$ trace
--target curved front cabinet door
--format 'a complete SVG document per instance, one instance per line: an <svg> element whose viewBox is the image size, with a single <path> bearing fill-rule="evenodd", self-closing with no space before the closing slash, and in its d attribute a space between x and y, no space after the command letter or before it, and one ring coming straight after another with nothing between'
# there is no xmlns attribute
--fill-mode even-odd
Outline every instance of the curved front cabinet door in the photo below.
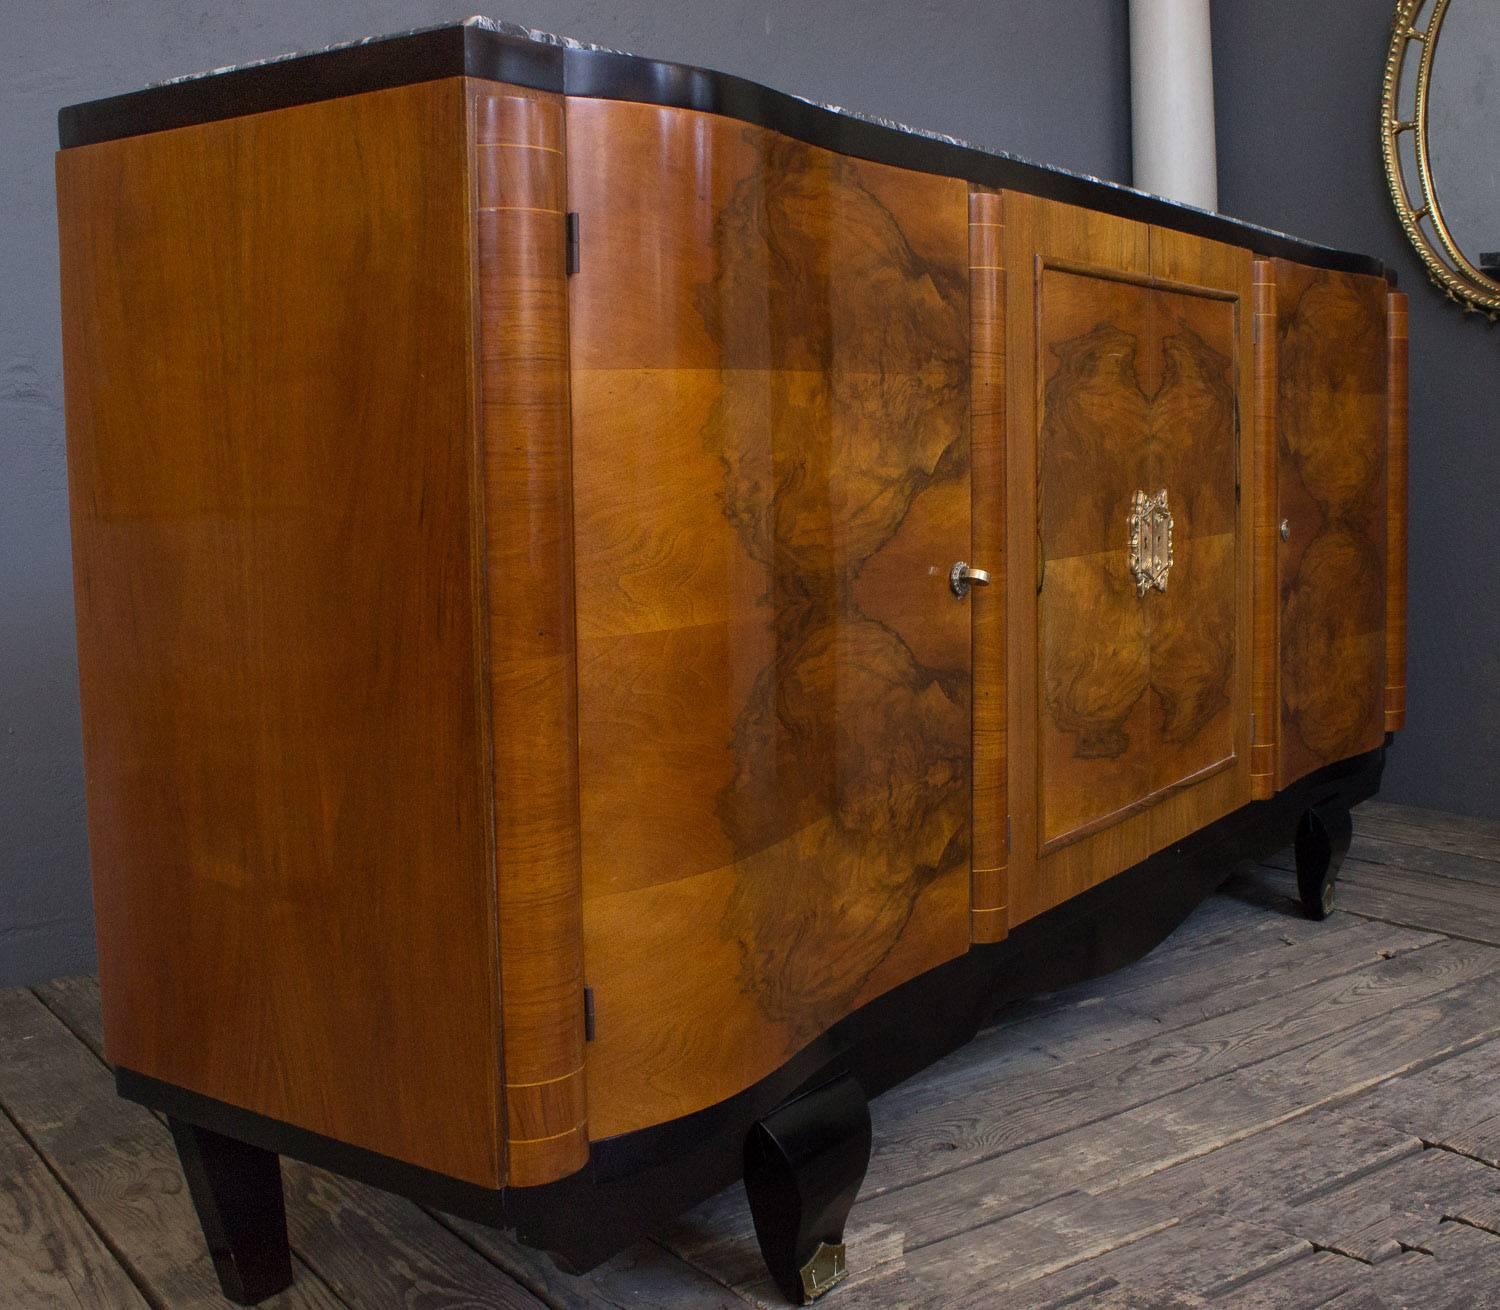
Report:
<svg viewBox="0 0 1500 1310"><path fill-rule="evenodd" d="M1280 604L1280 752L1278 785L1284 787L1320 766L1381 745L1385 730L1387 516L1387 289L1380 279L1326 272L1276 261L1279 336L1278 459L1280 512L1288 527L1279 548Z"/></svg>
<svg viewBox="0 0 1500 1310"><path fill-rule="evenodd" d="M590 1135L597 1139L679 1117L722 1100L767 1075L852 1009L967 949L969 888L970 605L949 590L951 562L970 558L968 227L965 184L846 158L723 118L677 109L578 99L567 102L569 208L579 213L580 270L571 280L581 815L586 977L595 994L596 1032L587 1054Z"/></svg>

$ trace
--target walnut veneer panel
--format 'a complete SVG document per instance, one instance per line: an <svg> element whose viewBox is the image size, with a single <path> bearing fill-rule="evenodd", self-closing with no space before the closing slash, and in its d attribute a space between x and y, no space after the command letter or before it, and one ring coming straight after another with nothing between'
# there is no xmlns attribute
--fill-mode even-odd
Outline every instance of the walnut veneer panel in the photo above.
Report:
<svg viewBox="0 0 1500 1310"><path fill-rule="evenodd" d="M1153 627L1153 689L1159 741L1154 783L1161 797L1152 809L1152 847L1159 851L1245 804L1251 797L1250 773L1253 642L1253 503L1245 489L1253 487L1254 435L1246 428L1255 378L1253 260L1247 250L1153 226L1152 263L1166 376L1157 404L1164 484L1170 489L1179 545L1167 593L1159 595Z"/></svg>
<svg viewBox="0 0 1500 1310"><path fill-rule="evenodd" d="M1038 578L1040 850L1044 852L1118 817L1152 792L1151 665L1151 607L1137 594L1128 559L1128 519L1135 490L1157 487L1151 464L1149 400L1161 383L1143 376L1159 362L1150 342L1152 293L1147 285L1049 266L1040 274L1037 361L1044 380L1038 434L1038 533L1041 566Z"/></svg>
<svg viewBox="0 0 1500 1310"><path fill-rule="evenodd" d="M1277 260L1279 510L1289 534L1280 547L1280 712L1278 786L1285 786L1320 766L1381 745L1385 732L1387 512L1387 288L1381 279L1317 270Z"/></svg>
<svg viewBox="0 0 1500 1310"><path fill-rule="evenodd" d="M1013 770L1011 814L1019 829L1011 862L1012 924L1055 905L1220 816L1247 799L1249 628L1248 516L1238 492L1242 475L1236 398L1250 377L1250 258L1241 250L1042 201L1006 199L1025 219L1010 224L1008 267L1032 274L1010 297L1011 320L1034 324L1025 345L1012 343L1011 430L1035 435L1012 446L1012 577L1021 575L1023 554L1034 564L1035 594L1011 601L1012 751L1020 759L1035 749L1034 777ZM1139 594L1130 568L1128 527L1133 493L1164 490L1174 518L1174 561L1166 590ZM1014 525L1035 522L1033 535Z"/></svg>
<svg viewBox="0 0 1500 1310"><path fill-rule="evenodd" d="M496 1082L500 1062L490 846L490 768L482 680L469 195L462 82L452 79L70 150L58 157L69 458L84 742L107 1058L132 1070L355 1145L486 1186L502 1181Z"/></svg>
<svg viewBox="0 0 1500 1310"><path fill-rule="evenodd" d="M568 100L569 206L580 213L583 264L571 282L582 847L586 976L596 995L597 1038L587 1046L589 1131L595 1139L677 1117L719 1101L769 1073L846 1012L968 948L970 887L971 607L949 594L947 569L970 554L968 221L966 184L844 158L719 116L617 102Z"/></svg>
<svg viewBox="0 0 1500 1310"><path fill-rule="evenodd" d="M577 695L575 658L565 219L564 110L561 96L474 81L469 84L478 273L480 390L488 579L489 662L495 768L495 829L509 1182L519 1186L548 1182L580 1168L588 1154L583 1058L581 881L578 824Z"/></svg>
<svg viewBox="0 0 1500 1310"><path fill-rule="evenodd" d="M1408 319L1407 296L1393 291L1388 295L1388 394L1386 661L1385 731L1392 732L1404 727L1406 712L1408 410Z"/></svg>
<svg viewBox="0 0 1500 1310"><path fill-rule="evenodd" d="M1013 927L1149 854L1149 816L1141 812L1043 858L1042 743L1046 691L1039 599L1045 580L1042 549L1045 514L1039 512L1039 464L1047 387L1062 362L1043 342L1044 332L1060 343L1086 336L1099 321L1086 302L1096 288L1117 315L1128 313L1137 329L1144 327L1142 287L1150 278L1150 229L1144 225L1024 195L1006 193L1007 321L1013 326L1007 365L1008 482L1007 487L1008 573L1017 584L1008 588L1007 615L1009 756L1019 764L1009 772L1012 841L1009 864L1010 923ZM1059 290L1072 291L1076 301L1056 306L1077 314L1076 322L1047 317L1044 297L1049 276ZM1114 377L1106 366L1101 375L1106 393L1098 402L1108 411L1125 353L1116 351ZM1106 540L1099 509L1093 509L1097 543ZM1134 629L1134 650L1144 655L1143 630ZM1110 423L1079 425L1104 437ZM1124 536L1117 540L1117 567L1124 566ZM1090 548L1071 557L1090 563ZM1087 383L1077 393L1088 407ZM1078 518L1070 530L1075 533L1088 519ZM1061 524L1056 543L1066 548Z"/></svg>
<svg viewBox="0 0 1500 1310"><path fill-rule="evenodd" d="M1005 490L1006 486L1004 197L996 192L974 190L969 197L969 248L971 331L972 564L989 572L991 584L970 591L973 614L973 804L971 934L975 942L995 942L1008 933L1005 594Z"/></svg>
<svg viewBox="0 0 1500 1310"><path fill-rule="evenodd" d="M1174 560L1166 592L1148 592L1151 634L1152 794L1201 776L1235 758L1234 717L1238 587L1236 467L1237 447L1236 304L1190 292L1159 290L1153 295L1155 366L1160 375L1142 377L1151 398L1149 486L1167 489L1173 520Z"/></svg>

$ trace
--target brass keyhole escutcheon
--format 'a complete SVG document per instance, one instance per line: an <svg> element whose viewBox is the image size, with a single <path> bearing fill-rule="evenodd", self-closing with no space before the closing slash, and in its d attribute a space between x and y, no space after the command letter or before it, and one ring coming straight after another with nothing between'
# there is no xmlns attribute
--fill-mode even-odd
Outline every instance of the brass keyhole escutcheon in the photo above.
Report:
<svg viewBox="0 0 1500 1310"><path fill-rule="evenodd" d="M1137 489L1132 499L1129 520L1130 534L1129 549L1130 565L1136 584L1138 596L1144 596L1153 588L1164 593L1173 561L1173 519L1168 504L1168 491L1164 488L1152 495Z"/></svg>

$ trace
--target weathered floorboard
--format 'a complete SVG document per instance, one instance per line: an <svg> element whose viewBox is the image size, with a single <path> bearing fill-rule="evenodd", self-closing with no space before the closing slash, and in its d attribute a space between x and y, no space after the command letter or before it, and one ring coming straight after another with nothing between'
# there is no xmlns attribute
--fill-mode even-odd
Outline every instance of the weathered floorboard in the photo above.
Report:
<svg viewBox="0 0 1500 1310"><path fill-rule="evenodd" d="M1359 826L1374 836L1386 836L1419 847L1468 854L1494 861L1500 861L1500 821L1371 800L1359 808Z"/></svg>
<svg viewBox="0 0 1500 1310"><path fill-rule="evenodd" d="M1500 900L1493 891L1473 882L1413 874L1350 858L1344 861L1339 880L1338 907L1345 913L1420 930L1434 931L1462 940L1500 946ZM1228 885L1229 892L1270 906L1278 902L1289 905L1295 901L1296 888L1292 857L1287 851L1249 873L1237 875Z"/></svg>
<svg viewBox="0 0 1500 1310"><path fill-rule="evenodd" d="M142 1282L168 1305L217 1309L224 1304L167 1128L146 1109L118 1098L107 1068L29 991L0 992L0 1106L21 1127L50 1170L65 1184L76 1206ZM272 1310L342 1305L317 1277L302 1267L292 1288L263 1304Z"/></svg>
<svg viewBox="0 0 1500 1310"><path fill-rule="evenodd" d="M8 1305L74 1307L92 1310L129 1310L148 1306L133 1283L67 1193L8 1118L0 1114L0 1288L4 1288Z"/></svg>
<svg viewBox="0 0 1500 1310"><path fill-rule="evenodd" d="M434 1216L448 1226L483 1255L556 1310L589 1310L594 1307L617 1307L621 1310L650 1305L699 1307L703 1310L742 1310L744 1302L740 1296L653 1241L640 1243L582 1277L561 1273L545 1254L525 1247L508 1234L450 1216Z"/></svg>
<svg viewBox="0 0 1500 1310"><path fill-rule="evenodd" d="M1170 949L1176 937L1135 965L1052 996L1013 1007L996 1025L925 1074L921 1084L935 1088L963 1069L985 1069L992 1080L1122 1047L1283 994L1309 982L1320 981L1440 940L1437 935L1342 917L1326 924L1281 920L1255 910L1250 922L1234 922L1213 933L1192 932L1177 949Z"/></svg>

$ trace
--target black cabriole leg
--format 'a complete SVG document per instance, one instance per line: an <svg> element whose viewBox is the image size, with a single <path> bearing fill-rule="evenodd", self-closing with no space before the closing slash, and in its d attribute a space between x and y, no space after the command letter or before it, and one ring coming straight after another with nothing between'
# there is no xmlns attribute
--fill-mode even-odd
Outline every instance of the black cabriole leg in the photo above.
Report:
<svg viewBox="0 0 1500 1310"><path fill-rule="evenodd" d="M242 1305L254 1305L291 1285L292 1273L279 1155L176 1119L168 1119L188 1186L225 1298Z"/></svg>
<svg viewBox="0 0 1500 1310"><path fill-rule="evenodd" d="M757 1123L749 1130L745 1145L744 1182L762 1255L777 1285L795 1305L815 1300L847 1275L843 1238L845 1222L865 1176L871 1149L871 1123L866 1097L856 1078L846 1073L794 1098Z"/></svg>
<svg viewBox="0 0 1500 1310"><path fill-rule="evenodd" d="M1352 822L1348 806L1341 798L1335 797L1320 802L1305 811L1298 823L1295 839L1295 858L1300 899L1306 913L1311 919L1324 920L1332 910L1336 878L1352 839Z"/></svg>

